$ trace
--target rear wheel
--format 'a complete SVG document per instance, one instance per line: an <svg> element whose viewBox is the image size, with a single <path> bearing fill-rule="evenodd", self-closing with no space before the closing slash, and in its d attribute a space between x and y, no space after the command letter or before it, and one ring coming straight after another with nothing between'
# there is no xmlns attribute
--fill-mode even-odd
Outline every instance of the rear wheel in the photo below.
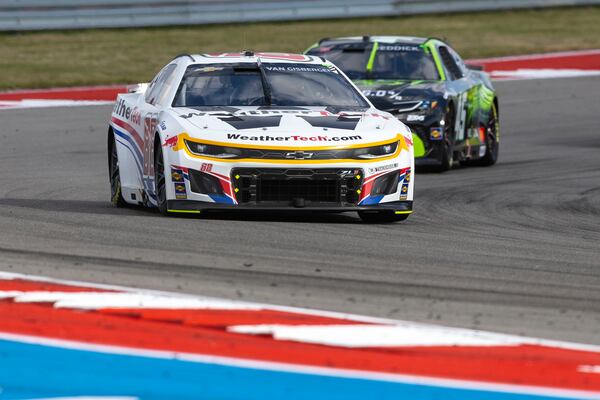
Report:
<svg viewBox="0 0 600 400"><path fill-rule="evenodd" d="M397 222L406 220L410 214L397 214L393 211L359 211L358 214L362 221L368 223L374 223L376 224Z"/></svg>
<svg viewBox="0 0 600 400"><path fill-rule="evenodd" d="M109 178L111 190L111 203L117 207L123 207L127 204L123 198L121 184L119 163L116 144L114 136L111 131L108 138L108 158Z"/></svg>
<svg viewBox="0 0 600 400"><path fill-rule="evenodd" d="M492 104L492 106L486 127L486 137L485 142L486 150L485 155L481 158L473 161L473 165L486 166L494 165L497 161L499 152L499 143L498 139L499 125L499 121L495 104Z"/></svg>
<svg viewBox="0 0 600 400"><path fill-rule="evenodd" d="M166 183L165 176L164 160L163 155L162 146L160 146L160 142L158 142L155 148L154 159L155 187L155 192L157 199L157 206L160 213L164 215L167 215Z"/></svg>

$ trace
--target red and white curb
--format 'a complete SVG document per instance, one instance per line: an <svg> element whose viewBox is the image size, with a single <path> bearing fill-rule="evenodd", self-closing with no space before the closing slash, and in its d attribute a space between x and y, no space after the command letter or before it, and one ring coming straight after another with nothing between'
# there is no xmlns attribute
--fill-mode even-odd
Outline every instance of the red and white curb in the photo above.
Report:
<svg viewBox="0 0 600 400"><path fill-rule="evenodd" d="M96 86L46 89L24 90L20 90L4 92L0 92L0 110L6 109L60 107L87 106L113 104L118 94L127 92L127 86L123 85L116 86Z"/></svg>
<svg viewBox="0 0 600 400"><path fill-rule="evenodd" d="M591 76L600 75L600 49L596 50L591 50L562 52L516 56L476 59L468 60L469 64L481 65L490 75L492 79L499 80L547 79L550 78L561 78Z"/></svg>
<svg viewBox="0 0 600 400"><path fill-rule="evenodd" d="M388 381L414 382L449 387L466 387L522 393L542 393L573 398L600 398L600 346L588 345L402 321L206 297L52 279L43 277L0 272L0 339L112 352L192 359L265 368L315 372L340 376L357 376Z"/></svg>

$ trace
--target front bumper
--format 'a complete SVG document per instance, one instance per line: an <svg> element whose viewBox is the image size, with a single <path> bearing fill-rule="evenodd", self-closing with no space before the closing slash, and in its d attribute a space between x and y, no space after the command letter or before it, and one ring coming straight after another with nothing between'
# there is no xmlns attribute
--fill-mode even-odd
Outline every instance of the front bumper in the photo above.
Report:
<svg viewBox="0 0 600 400"><path fill-rule="evenodd" d="M395 207L393 203L413 200L412 170L414 166L411 151L399 150L397 155L391 158L369 161L347 160L334 161L306 160L297 161L249 160L217 160L194 156L182 151L167 152L166 162L170 167L171 174L167 176L167 198L171 210L243 209L286 210L292 209L346 211L359 211L381 207L394 211L403 212L409 210L405 205Z"/></svg>
<svg viewBox="0 0 600 400"><path fill-rule="evenodd" d="M443 127L418 124L407 124L413 133L413 141L415 145L415 165L426 165L440 162L443 154L445 141ZM432 131L442 132L440 136L433 139L432 136ZM420 151L416 151L418 147Z"/></svg>
<svg viewBox="0 0 600 400"><path fill-rule="evenodd" d="M372 211L389 211L398 214L410 214L413 210L413 201L399 201L383 203L375 205L371 205L361 206L357 205L353 206L341 206L333 204L330 205L324 204L317 206L312 206L300 207L292 205L288 206L257 204L237 205L214 203L189 200L168 200L168 212L175 213L199 213L203 211L235 210L246 211L254 210L259 211L310 211L333 212Z"/></svg>

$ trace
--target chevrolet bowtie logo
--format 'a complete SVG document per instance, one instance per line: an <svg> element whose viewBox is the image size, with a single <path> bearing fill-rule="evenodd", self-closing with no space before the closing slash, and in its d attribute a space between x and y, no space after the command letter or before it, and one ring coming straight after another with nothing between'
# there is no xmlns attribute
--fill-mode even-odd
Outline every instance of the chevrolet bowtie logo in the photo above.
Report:
<svg viewBox="0 0 600 400"><path fill-rule="evenodd" d="M297 151L293 152L290 152L285 154L286 159L311 159L314 153L309 153L302 151Z"/></svg>

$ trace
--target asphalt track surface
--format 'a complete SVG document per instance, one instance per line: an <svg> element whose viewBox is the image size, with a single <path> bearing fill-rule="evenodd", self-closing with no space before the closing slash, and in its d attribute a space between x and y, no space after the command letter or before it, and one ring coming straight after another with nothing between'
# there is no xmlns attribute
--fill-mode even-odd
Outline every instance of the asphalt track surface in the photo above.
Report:
<svg viewBox="0 0 600 400"><path fill-rule="evenodd" d="M57 277L348 312L589 343L600 344L600 135L599 131L600 77L496 83L500 94L501 152L499 164L489 168L457 168L444 174L416 173L415 213L405 222L391 225L366 225L354 214L221 214L200 218L166 218L142 209L115 209L109 203L105 142L110 106L0 111L0 270Z"/></svg>

